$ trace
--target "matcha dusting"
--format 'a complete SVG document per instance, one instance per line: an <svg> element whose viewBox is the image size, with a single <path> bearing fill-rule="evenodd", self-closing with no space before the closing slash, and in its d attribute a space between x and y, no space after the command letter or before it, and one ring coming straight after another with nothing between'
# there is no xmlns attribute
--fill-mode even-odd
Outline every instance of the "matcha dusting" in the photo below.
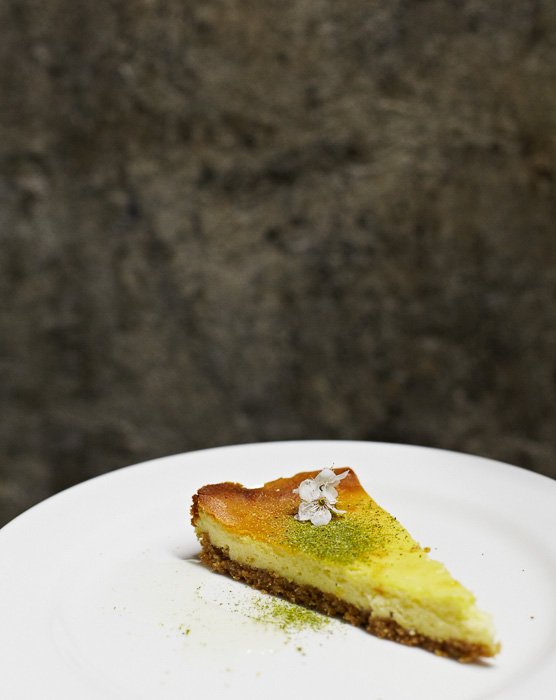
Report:
<svg viewBox="0 0 556 700"><path fill-rule="evenodd" d="M377 552L383 550L391 538L384 535L381 527L366 520L357 519L346 515L332 520L324 527L313 527L309 524L290 519L285 532L285 540L290 546L294 546L309 554L338 563L349 563L361 558L370 551Z"/></svg>
<svg viewBox="0 0 556 700"><path fill-rule="evenodd" d="M330 620L324 616L301 606L289 602L279 598L269 597L265 597L255 602L252 617L262 622L271 623L280 629L288 633L300 631L308 629L313 630L320 630L329 624Z"/></svg>

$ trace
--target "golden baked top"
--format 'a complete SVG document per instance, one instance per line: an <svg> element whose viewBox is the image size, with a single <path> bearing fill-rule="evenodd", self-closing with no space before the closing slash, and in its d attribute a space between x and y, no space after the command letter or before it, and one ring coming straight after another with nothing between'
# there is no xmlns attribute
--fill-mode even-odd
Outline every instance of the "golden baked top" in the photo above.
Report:
<svg viewBox="0 0 556 700"><path fill-rule="evenodd" d="M264 542L272 541L274 545L292 550L301 550L318 558L347 563L351 561L380 557L395 550L399 551L424 552L395 518L380 507L364 490L354 472L350 469L338 488L339 494L337 506L343 513L333 517L329 524L321 528L295 519L300 503L300 497L295 491L304 480L316 478L318 471L299 473L292 477L279 479L269 482L258 488L248 489L237 483L220 483L202 487L194 497L192 512L194 526L200 512L218 521L233 534Z"/></svg>

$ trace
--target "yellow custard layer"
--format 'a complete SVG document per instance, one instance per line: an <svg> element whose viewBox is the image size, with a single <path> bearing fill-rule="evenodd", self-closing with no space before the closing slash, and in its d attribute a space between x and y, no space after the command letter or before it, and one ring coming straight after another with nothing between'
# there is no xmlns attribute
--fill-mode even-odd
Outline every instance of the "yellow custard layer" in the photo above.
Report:
<svg viewBox="0 0 556 700"><path fill-rule="evenodd" d="M303 479L315 477L316 473L299 474L291 479L280 479L259 489L245 489L237 484L219 484L205 487L198 492L194 518L197 535L207 534L214 546L228 550L231 558L243 564L272 571L296 583L314 586L364 610L371 610L374 616L393 619L405 628L438 640L459 639L482 644L496 653L493 625L489 616L477 608L472 594L453 578L442 564L434 561L393 517L374 502L362 488L353 472L341 483L338 506L346 514L336 515L328 525L320 527L293 519L300 499L293 491Z"/></svg>

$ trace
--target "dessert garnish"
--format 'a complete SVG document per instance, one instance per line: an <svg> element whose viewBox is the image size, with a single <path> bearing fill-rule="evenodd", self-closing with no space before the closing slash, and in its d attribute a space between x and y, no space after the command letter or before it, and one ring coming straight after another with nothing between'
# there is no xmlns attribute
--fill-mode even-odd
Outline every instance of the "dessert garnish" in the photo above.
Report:
<svg viewBox="0 0 556 700"><path fill-rule="evenodd" d="M307 479L301 482L298 488L292 490L302 498L298 510L294 517L297 521L309 521L316 526L326 525L331 521L332 513L341 514L346 512L336 508L338 493L336 487L342 479L348 475L349 470L337 475L331 468L325 468L313 479Z"/></svg>

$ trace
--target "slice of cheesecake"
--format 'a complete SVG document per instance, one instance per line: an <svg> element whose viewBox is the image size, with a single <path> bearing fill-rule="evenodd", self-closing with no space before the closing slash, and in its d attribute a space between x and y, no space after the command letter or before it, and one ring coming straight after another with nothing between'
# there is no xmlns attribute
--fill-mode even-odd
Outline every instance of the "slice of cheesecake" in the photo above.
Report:
<svg viewBox="0 0 556 700"><path fill-rule="evenodd" d="M237 483L223 483L204 486L193 496L192 522L202 546L201 560L213 570L246 582L254 587L333 616L339 616L379 637L422 648L440 655L467 662L494 655L499 651L490 617L476 607L474 596L452 577L443 565L429 558L427 553L391 515L375 503L365 491L352 469L337 475L328 469L321 472L307 472L269 482L260 488L248 489Z"/></svg>

